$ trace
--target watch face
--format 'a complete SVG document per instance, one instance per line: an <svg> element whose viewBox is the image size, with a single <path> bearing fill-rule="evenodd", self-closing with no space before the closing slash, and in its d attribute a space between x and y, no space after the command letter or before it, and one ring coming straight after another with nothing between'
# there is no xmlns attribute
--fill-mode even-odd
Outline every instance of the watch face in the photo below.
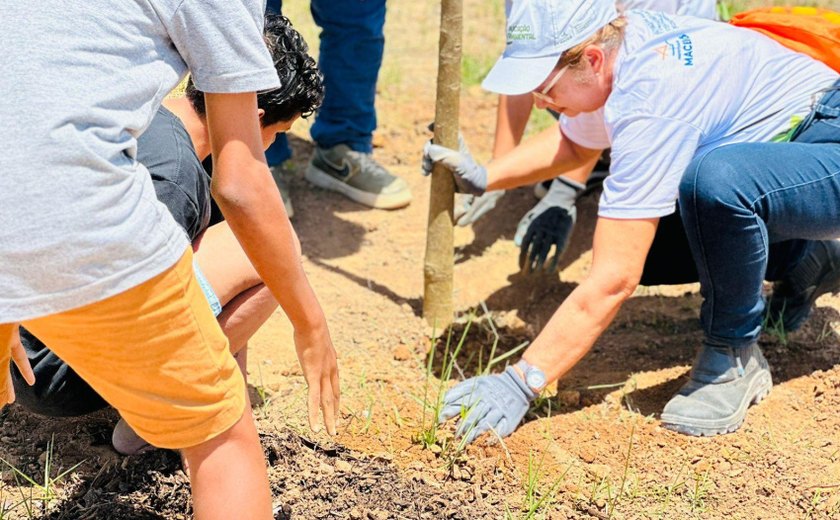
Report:
<svg viewBox="0 0 840 520"><path fill-rule="evenodd" d="M531 367L533 368L529 369L526 375L526 384L532 389L537 390L541 390L545 386L546 380L545 374L541 370Z"/></svg>

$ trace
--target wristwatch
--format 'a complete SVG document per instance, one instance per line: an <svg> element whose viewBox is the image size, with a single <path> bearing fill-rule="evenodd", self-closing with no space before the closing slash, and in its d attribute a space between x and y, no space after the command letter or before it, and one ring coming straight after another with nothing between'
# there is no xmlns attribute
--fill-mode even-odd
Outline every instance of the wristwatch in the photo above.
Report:
<svg viewBox="0 0 840 520"><path fill-rule="evenodd" d="M541 392L546 385L546 376L544 372L537 367L530 364L522 358L515 366L521 371L524 381L529 388L537 394Z"/></svg>

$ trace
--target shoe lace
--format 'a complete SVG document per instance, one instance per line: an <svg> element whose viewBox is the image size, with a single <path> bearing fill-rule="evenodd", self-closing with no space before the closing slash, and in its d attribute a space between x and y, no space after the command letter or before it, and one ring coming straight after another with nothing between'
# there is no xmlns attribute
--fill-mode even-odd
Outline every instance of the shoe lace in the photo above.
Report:
<svg viewBox="0 0 840 520"><path fill-rule="evenodd" d="M376 177L391 177L387 170L374 159L371 153L355 152L359 162L361 171L365 172L370 175Z"/></svg>

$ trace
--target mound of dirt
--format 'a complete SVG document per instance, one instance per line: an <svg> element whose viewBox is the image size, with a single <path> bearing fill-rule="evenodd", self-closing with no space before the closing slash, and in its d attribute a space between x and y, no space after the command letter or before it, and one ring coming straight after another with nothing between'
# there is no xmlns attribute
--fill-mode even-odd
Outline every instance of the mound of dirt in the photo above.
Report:
<svg viewBox="0 0 840 520"><path fill-rule="evenodd" d="M477 491L468 483L455 480L439 482L426 478L405 478L392 461L358 453L342 447L322 447L287 428L279 432L261 434L261 441L268 461L272 491L275 498L275 517L279 520L328 519L381 520L401 518L424 519L490 519L497 517L498 509L487 507L476 495ZM38 518L45 520L74 520L113 519L150 520L190 518L192 513L188 478L182 470L179 457L176 452L161 450L151 453L112 461L98 468L92 466L82 468L46 513Z"/></svg>

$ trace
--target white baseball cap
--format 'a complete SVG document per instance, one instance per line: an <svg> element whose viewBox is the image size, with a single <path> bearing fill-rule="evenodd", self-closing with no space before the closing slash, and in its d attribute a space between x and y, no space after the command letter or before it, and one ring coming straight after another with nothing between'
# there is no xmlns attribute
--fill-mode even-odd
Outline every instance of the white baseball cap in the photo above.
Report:
<svg viewBox="0 0 840 520"><path fill-rule="evenodd" d="M507 24L507 38L504 52L482 83L482 87L488 91L509 95L523 94L532 91L546 79L564 52L588 39L600 29L618 17L615 0L508 0L506 4Z"/></svg>

